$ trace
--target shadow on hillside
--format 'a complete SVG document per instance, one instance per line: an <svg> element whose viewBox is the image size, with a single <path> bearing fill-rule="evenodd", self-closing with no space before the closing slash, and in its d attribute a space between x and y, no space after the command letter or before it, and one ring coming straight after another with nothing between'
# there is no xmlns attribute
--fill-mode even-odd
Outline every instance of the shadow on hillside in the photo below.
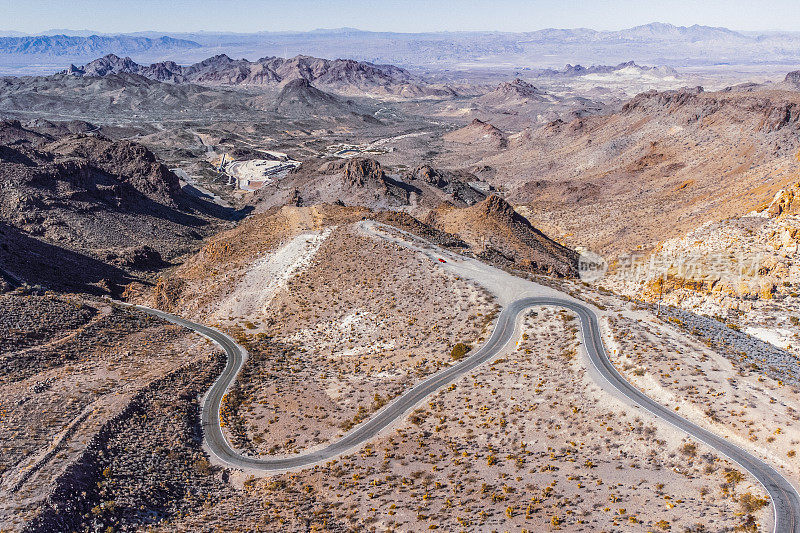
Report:
<svg viewBox="0 0 800 533"><path fill-rule="evenodd" d="M5 276L15 280L21 279L30 285L40 285L48 289L79 292L97 295L110 294L115 297L119 295L123 287L132 280L123 270L90 257L40 240L26 234L4 222L0 222L0 262Z"/></svg>

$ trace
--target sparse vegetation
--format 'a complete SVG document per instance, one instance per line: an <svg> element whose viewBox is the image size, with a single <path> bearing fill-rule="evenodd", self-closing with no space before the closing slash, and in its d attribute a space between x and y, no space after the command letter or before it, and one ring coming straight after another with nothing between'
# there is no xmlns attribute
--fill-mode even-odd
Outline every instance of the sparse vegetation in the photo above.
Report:
<svg viewBox="0 0 800 533"><path fill-rule="evenodd" d="M471 351L472 347L465 343L460 342L455 344L451 350L451 358L457 361L462 359Z"/></svg>

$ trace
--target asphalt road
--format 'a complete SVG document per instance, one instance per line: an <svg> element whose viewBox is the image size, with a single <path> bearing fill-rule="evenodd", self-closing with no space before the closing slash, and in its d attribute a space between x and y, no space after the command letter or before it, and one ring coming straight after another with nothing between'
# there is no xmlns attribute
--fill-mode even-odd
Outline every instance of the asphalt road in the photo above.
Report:
<svg viewBox="0 0 800 533"><path fill-rule="evenodd" d="M226 367L204 398L202 408L202 420L207 448L220 461L235 468L272 472L296 470L335 458L364 444L407 413L428 396L499 355L514 336L518 317L532 307L547 305L566 308L575 312L580 318L582 334L589 358L605 382L599 384L603 389L615 388L635 404L716 450L756 477L771 497L775 519L774 531L780 533L800 533L800 497L794 487L773 468L757 457L724 439L684 419L671 409L657 403L643 394L620 375L610 361L604 347L599 329L597 316L590 308L570 299L538 297L526 297L515 300L501 311L494 331L487 342L461 361L431 376L394 400L340 439L318 450L292 456L270 458L245 456L235 451L225 437L220 426L219 412L222 398L246 360L247 354L232 338L216 330L161 311L138 306L139 309L195 331L217 343L224 349L228 357Z"/></svg>

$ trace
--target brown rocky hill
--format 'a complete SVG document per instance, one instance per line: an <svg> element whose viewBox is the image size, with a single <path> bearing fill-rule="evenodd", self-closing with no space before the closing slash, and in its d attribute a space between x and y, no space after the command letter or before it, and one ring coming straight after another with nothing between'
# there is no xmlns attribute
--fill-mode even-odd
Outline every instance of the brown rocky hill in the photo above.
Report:
<svg viewBox="0 0 800 533"><path fill-rule="evenodd" d="M444 135L444 140L453 143L485 147L491 149L500 149L507 146L507 139L503 132L491 124L476 118L470 124Z"/></svg>
<svg viewBox="0 0 800 533"><path fill-rule="evenodd" d="M540 90L533 85L518 78L510 82L503 82L491 92L487 93L479 98L478 102L485 105L494 106L525 105L532 103L554 102L555 98L549 95L544 91Z"/></svg>
<svg viewBox="0 0 800 533"><path fill-rule="evenodd" d="M189 66L180 66L173 62L156 63L149 66L139 65L129 58L122 58L111 54L79 67L72 65L65 73L79 77L102 77L123 73L136 74L152 80L169 82L178 84L193 83L204 85L239 85L276 86L280 83L301 78L324 90L341 94L354 95L391 96L407 98L434 97L449 97L454 94L452 90L434 86L403 69L392 65L379 65L351 60L329 60L300 55L287 59L275 57L266 57L253 62L244 59L236 60L222 54Z"/></svg>
<svg viewBox="0 0 800 533"><path fill-rule="evenodd" d="M306 161L300 166L289 173L287 177L267 185L255 193L252 202L258 211L265 211L273 207L289 204L300 206L309 206L321 203L335 203L352 206L357 205L380 209L397 208L409 205L410 186L387 176L380 164L376 160L365 158L351 159L314 159Z"/></svg>
<svg viewBox="0 0 800 533"><path fill-rule="evenodd" d="M371 111L355 103L351 100L345 100L331 94L321 91L315 87L307 80L303 78L296 78L285 83L275 100L274 111L280 115L298 119L317 119L337 121L347 120L354 117L364 121L376 124L381 123L372 116Z"/></svg>
<svg viewBox="0 0 800 533"><path fill-rule="evenodd" d="M760 89L748 92L704 92L700 89L686 89L677 91L649 92L635 97L616 113L553 122L519 137L503 154L489 154L476 164L490 166L495 172L490 183L508 190L506 197L516 205L528 205L537 215L537 226L550 234L563 235L567 243L591 247L599 252L614 255L680 235L708 221L741 215L769 204L780 189L788 189L795 181L795 154L800 146L800 93ZM453 143L447 161L467 158L472 154Z"/></svg>
<svg viewBox="0 0 800 533"><path fill-rule="evenodd" d="M436 228L448 233L457 235L488 259L500 259L521 268L542 272L557 276L572 277L577 276L579 254L549 238L531 225L529 221L514 210L512 206L499 196L491 195L483 201L473 206L461 209L445 206L431 213L426 222Z"/></svg>
<svg viewBox="0 0 800 533"><path fill-rule="evenodd" d="M310 159L289 173L287 177L265 186L254 194L252 203L259 212L287 204L299 206L309 206L322 203L335 203L351 206L362 206L374 209L385 209L409 211L421 215L445 202L460 207L470 205L485 198L485 194L478 188L471 187L470 183L480 183L479 179L470 173L462 171L449 171L426 166L422 166L402 176L390 176L377 160L358 157L349 159Z"/></svg>
<svg viewBox="0 0 800 533"><path fill-rule="evenodd" d="M3 244L5 275L16 280L58 288L68 285L78 287L106 280L104 288L124 282L125 272L140 272L161 268L168 260L197 248L200 240L220 219L229 215L224 210L183 193L177 177L158 161L150 151L138 144L126 141L115 142L101 137L72 135L56 140L41 135L35 144L27 139L36 133L26 129L16 141L0 145L0 221L3 225Z"/></svg>
<svg viewBox="0 0 800 533"><path fill-rule="evenodd" d="M800 214L800 182L798 182L779 193L769 207L768 212L770 216L777 216L796 215ZM798 158L800 161L800 154Z"/></svg>

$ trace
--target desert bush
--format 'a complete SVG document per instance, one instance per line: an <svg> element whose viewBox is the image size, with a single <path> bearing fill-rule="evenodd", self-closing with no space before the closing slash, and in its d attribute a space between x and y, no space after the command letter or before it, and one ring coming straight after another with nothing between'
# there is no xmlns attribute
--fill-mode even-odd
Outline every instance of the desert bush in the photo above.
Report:
<svg viewBox="0 0 800 533"><path fill-rule="evenodd" d="M740 505L742 509L745 513L751 513L757 511L762 508L769 504L769 500L766 498L758 497L748 492L740 496L739 501Z"/></svg>
<svg viewBox="0 0 800 533"><path fill-rule="evenodd" d="M451 354L451 358L454 360L460 360L464 358L469 351L471 351L472 347L465 343L459 342L452 347Z"/></svg>

